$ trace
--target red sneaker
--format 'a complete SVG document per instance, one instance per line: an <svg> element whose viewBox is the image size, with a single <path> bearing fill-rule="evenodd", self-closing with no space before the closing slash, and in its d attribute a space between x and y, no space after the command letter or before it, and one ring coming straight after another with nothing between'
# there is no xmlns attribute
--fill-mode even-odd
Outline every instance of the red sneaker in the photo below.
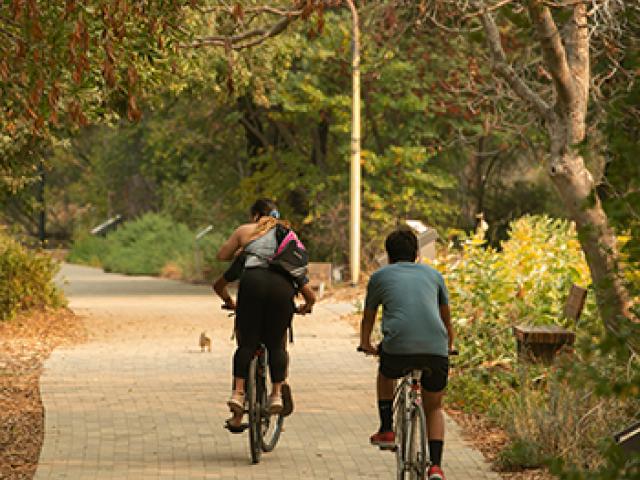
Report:
<svg viewBox="0 0 640 480"><path fill-rule="evenodd" d="M388 431L386 432L378 432L374 434L370 437L370 443L377 446L382 449L391 449L395 448L395 433L392 431Z"/></svg>
<svg viewBox="0 0 640 480"><path fill-rule="evenodd" d="M445 477L443 472L439 465L432 465L428 470L428 480L445 480Z"/></svg>

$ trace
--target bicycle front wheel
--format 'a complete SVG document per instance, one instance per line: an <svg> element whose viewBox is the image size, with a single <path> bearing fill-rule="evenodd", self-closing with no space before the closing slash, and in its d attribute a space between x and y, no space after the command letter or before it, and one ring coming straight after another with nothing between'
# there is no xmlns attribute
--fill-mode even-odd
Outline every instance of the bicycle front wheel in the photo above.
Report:
<svg viewBox="0 0 640 480"><path fill-rule="evenodd" d="M407 453L405 458L409 480L424 480L426 475L426 470L428 463L427 440L425 416L422 406L418 403L414 403L411 410L410 423L407 441Z"/></svg>
<svg viewBox="0 0 640 480"><path fill-rule="evenodd" d="M262 451L262 433L261 396L259 391L258 366L258 359L254 357L250 364L246 387L248 408L250 449L253 464L259 463Z"/></svg>

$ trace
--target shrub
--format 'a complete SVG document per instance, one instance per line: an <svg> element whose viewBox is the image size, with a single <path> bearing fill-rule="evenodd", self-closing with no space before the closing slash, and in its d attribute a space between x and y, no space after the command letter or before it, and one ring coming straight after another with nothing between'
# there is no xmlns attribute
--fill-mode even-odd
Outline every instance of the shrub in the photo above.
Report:
<svg viewBox="0 0 640 480"><path fill-rule="evenodd" d="M93 236L88 236L79 237L74 242L67 258L67 262L87 265L95 267L102 267L104 259L108 253L109 243L106 238Z"/></svg>
<svg viewBox="0 0 640 480"><path fill-rule="evenodd" d="M461 407L475 409L491 404L504 398L504 391L513 388L519 381L513 367L516 357L515 343L511 328L518 323L539 324L567 323L561 313L571 283L587 286L590 282L589 272L572 224L564 220L551 219L545 216L524 216L509 225L509 239L501 243L501 251L487 246L483 229L462 240L462 250L451 249L440 256L436 265L445 277L449 291L460 354L456 361L458 374L462 374L463 379L453 378L450 398ZM582 317L585 324L594 322L594 302L590 295Z"/></svg>
<svg viewBox="0 0 640 480"><path fill-rule="evenodd" d="M54 283L54 277L58 269L58 264L50 256L27 249L4 233L0 231L0 320L12 319L18 312L40 307L58 307L64 305L63 295Z"/></svg>
<svg viewBox="0 0 640 480"><path fill-rule="evenodd" d="M586 472L600 472L598 478L638 478L628 474L634 467L612 454L611 438L613 433L640 417L640 376L637 357L630 356L621 337L613 341L606 336L596 312L593 296L590 292L580 321L574 325L560 314L572 282L587 287L590 283L589 272L571 223L542 216L525 216L511 223L509 239L501 243L500 251L486 246L483 230L462 239L462 249L445 252L436 265L444 274L449 289L460 354L456 359L448 392L450 403L464 409L487 413L509 433L511 442L498 459L503 468L516 469L532 467L551 462L555 472L566 478L577 479L590 478ZM552 366L518 363L512 327L519 323L540 324L561 323L577 332L576 350L573 355L560 359Z"/></svg>
<svg viewBox="0 0 640 480"><path fill-rule="evenodd" d="M215 230L202 238L196 243L195 239L196 233L190 230L186 225L176 222L166 215L148 213L142 217L128 222L105 238L90 236L79 237L74 243L67 261L103 268L107 271L136 275L157 275L169 278L192 281L211 280L226 268L226 264L215 259L216 252L226 237L226 231Z"/></svg>
<svg viewBox="0 0 640 480"><path fill-rule="evenodd" d="M167 217L153 213L148 213L137 219L126 223L107 238L108 246L107 252L102 260L105 271L110 271L136 275L159 275L162 269L167 263L191 252L193 248L194 237L192 232L184 224L178 223Z"/></svg>

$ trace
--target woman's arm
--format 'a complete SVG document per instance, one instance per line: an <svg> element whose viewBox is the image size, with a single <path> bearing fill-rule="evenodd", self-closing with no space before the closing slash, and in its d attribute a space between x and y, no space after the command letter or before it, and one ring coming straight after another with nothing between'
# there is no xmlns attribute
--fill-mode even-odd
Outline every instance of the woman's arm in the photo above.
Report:
<svg viewBox="0 0 640 480"><path fill-rule="evenodd" d="M307 314L312 312L313 305L315 304L316 298L315 294L307 282L300 290L300 294L301 293L305 301L305 303L298 309L298 313L303 314Z"/></svg>
<svg viewBox="0 0 640 480"><path fill-rule="evenodd" d="M226 307L230 308L235 310L236 305L227 288L228 283L225 279L224 276L220 276L213 284L213 288L216 293L223 301Z"/></svg>
<svg viewBox="0 0 640 480"><path fill-rule="evenodd" d="M241 247L241 233L244 226L239 226L232 234L220 248L216 256L217 260L225 261L232 260L235 254Z"/></svg>

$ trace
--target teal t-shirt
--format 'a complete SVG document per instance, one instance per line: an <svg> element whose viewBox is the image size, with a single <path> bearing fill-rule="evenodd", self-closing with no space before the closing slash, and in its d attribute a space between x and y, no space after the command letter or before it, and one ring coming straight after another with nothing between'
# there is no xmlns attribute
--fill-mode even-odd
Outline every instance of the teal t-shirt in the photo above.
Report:
<svg viewBox="0 0 640 480"><path fill-rule="evenodd" d="M429 354L447 357L448 353L448 335L439 311L439 306L448 304L448 294L443 277L438 271L424 264L405 262L398 262L384 267L376 271L370 278L364 308L375 311L379 305L383 305L382 326L384 352L392 354Z"/></svg>

